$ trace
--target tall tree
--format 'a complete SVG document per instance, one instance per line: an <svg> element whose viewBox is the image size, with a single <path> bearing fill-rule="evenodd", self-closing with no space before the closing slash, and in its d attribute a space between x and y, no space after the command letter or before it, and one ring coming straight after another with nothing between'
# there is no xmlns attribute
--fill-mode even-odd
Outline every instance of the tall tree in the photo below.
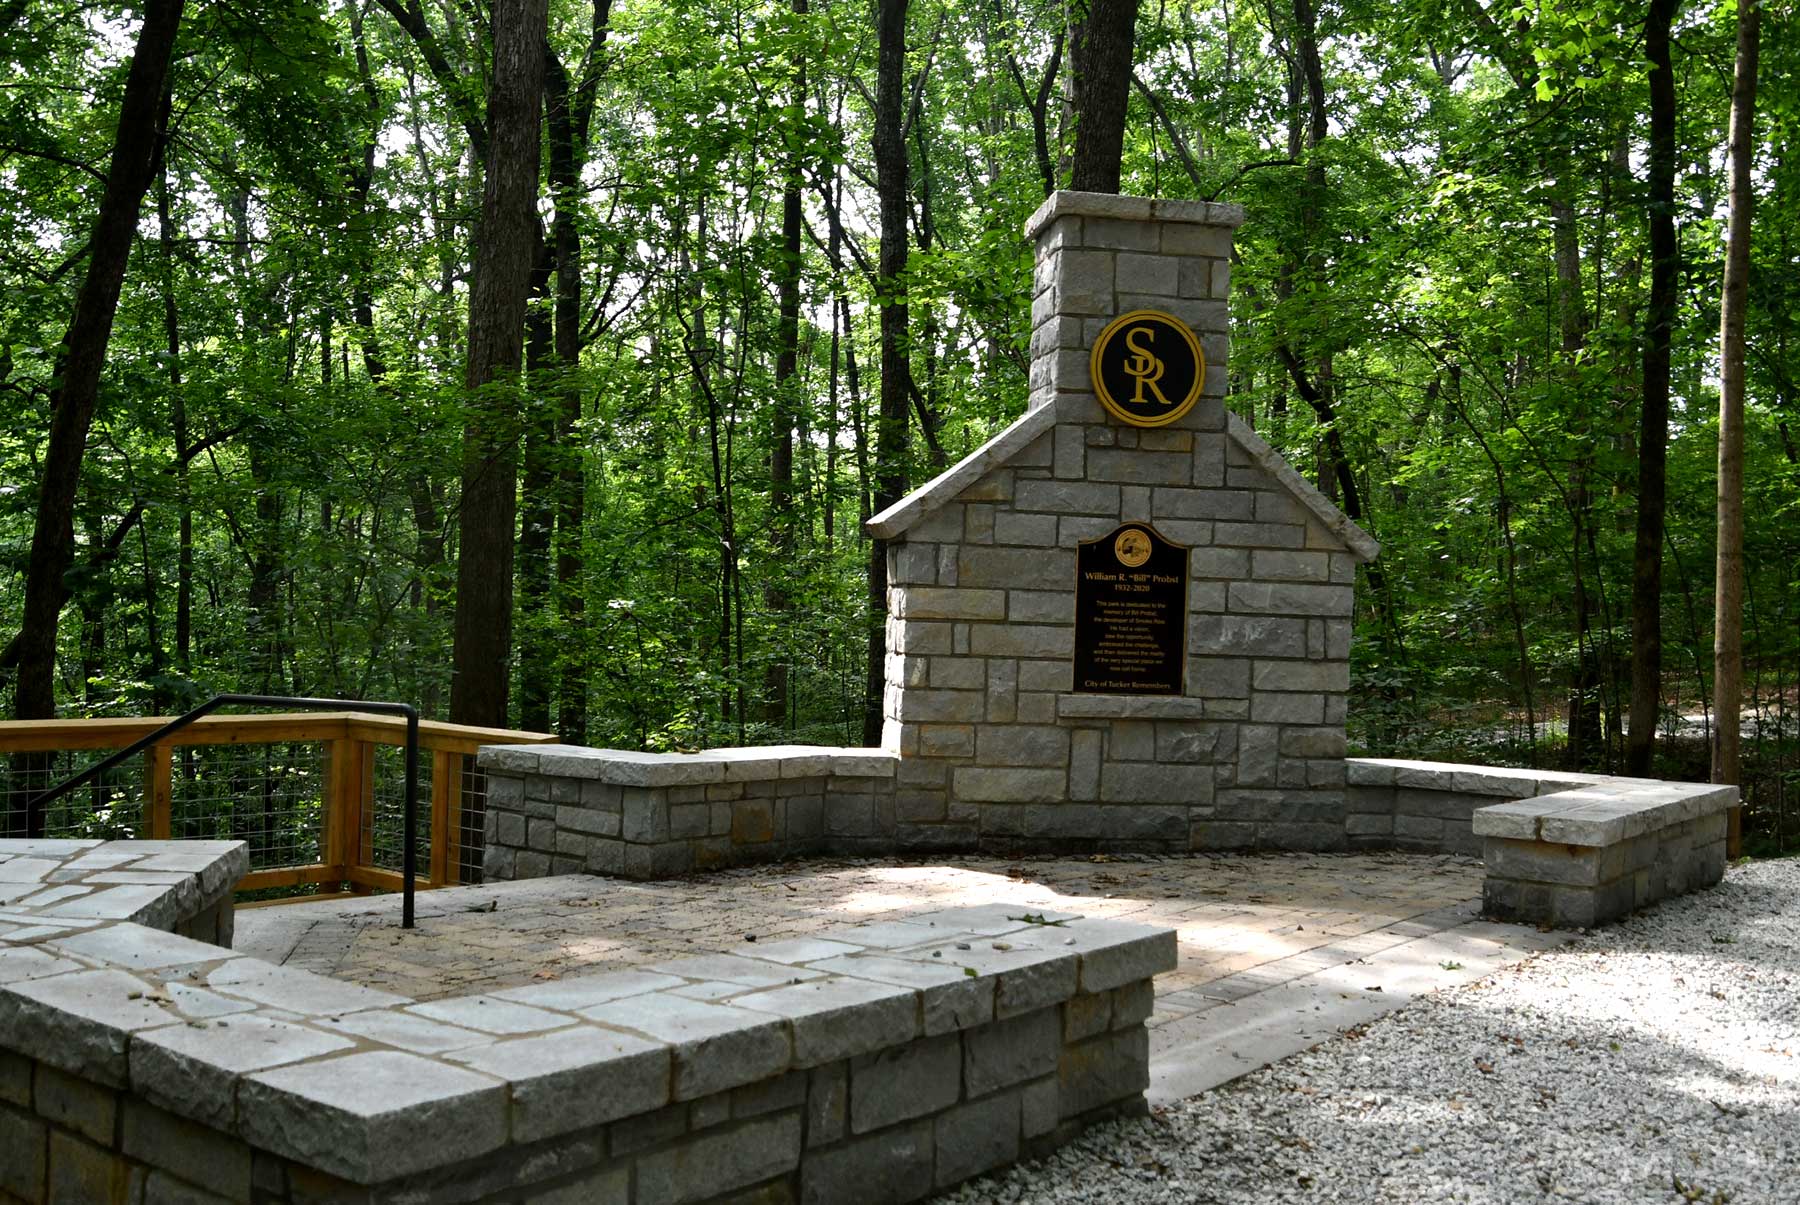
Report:
<svg viewBox="0 0 1800 1205"><path fill-rule="evenodd" d="M781 256L777 271L778 317L770 463L770 498L773 562L765 593L770 620L778 631L788 626L791 601L785 582L795 548L794 483L793 479L801 298L802 166L805 149L806 62L804 48L794 51L792 92L785 132ZM785 650L777 647L766 668L763 689L763 719L768 725L780 727L787 719L790 685L790 668ZM808 0L790 0L795 16L803 20L808 12Z"/></svg>
<svg viewBox="0 0 1800 1205"><path fill-rule="evenodd" d="M1650 0L1644 27L1649 93L1648 215L1651 279L1645 319L1641 408L1638 441L1639 462L1633 593L1631 692L1626 750L1626 773L1640 776L1649 774L1661 701L1662 636L1661 621L1662 555L1666 524L1666 468L1669 420L1671 350L1676 313L1679 254L1675 225L1676 99L1670 53L1672 25L1680 0Z"/></svg>
<svg viewBox="0 0 1800 1205"><path fill-rule="evenodd" d="M87 267L72 316L58 351L51 395L51 429L44 457L27 575L14 714L19 719L47 718L55 714L55 657L64 578L74 557L73 512L87 441L140 208L162 152L157 131L184 0L147 0L138 40L128 72L110 164L88 248ZM41 827L42 816L28 818L34 836Z"/></svg>
<svg viewBox="0 0 1800 1205"><path fill-rule="evenodd" d="M1718 458L1714 665L1716 721L1710 780L1716 783L1740 782L1740 716L1742 685L1744 405L1745 383L1745 315L1748 301L1750 235L1753 200L1751 173L1760 35L1759 0L1739 0L1735 70L1729 130L1729 184L1727 245L1720 318L1721 393ZM1735 808L1731 815L1730 854L1736 857L1740 812Z"/></svg>
<svg viewBox="0 0 1800 1205"><path fill-rule="evenodd" d="M476 236L469 306L468 345L464 384L470 398L464 441L450 719L460 723L504 727L508 716L519 416L513 390L521 365L529 282L540 234L536 212L540 155L540 104L545 68L547 0L496 0L493 11L493 68L485 127L489 141L481 220Z"/></svg>
<svg viewBox="0 0 1800 1205"><path fill-rule="evenodd" d="M907 0L877 0L877 75L873 138L879 208L880 236L877 299L880 310L880 398L876 426L875 513L898 501L905 492L910 370L908 347L908 312L903 275L907 269L909 246L907 194L909 169L904 122ZM864 703L863 741L869 746L880 742L882 723L882 699L885 676L885 628L887 581L886 540L873 539L868 562L868 601L869 621Z"/></svg>
<svg viewBox="0 0 1800 1205"><path fill-rule="evenodd" d="M1076 191L1116 193L1120 190L1123 143L1131 81L1138 0L1076 0L1077 14L1071 37L1071 59L1075 136L1070 185Z"/></svg>

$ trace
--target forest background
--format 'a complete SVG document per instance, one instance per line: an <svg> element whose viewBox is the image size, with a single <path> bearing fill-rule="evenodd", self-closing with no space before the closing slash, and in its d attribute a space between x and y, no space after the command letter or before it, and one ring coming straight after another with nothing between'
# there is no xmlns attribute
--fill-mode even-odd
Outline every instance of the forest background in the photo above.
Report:
<svg viewBox="0 0 1800 1205"><path fill-rule="evenodd" d="M1025 408L1031 262L1021 223L1072 172L1086 36L1121 7L990 0L493 0L146 0L141 9L68 0L0 0L0 639L0 685L18 716L169 713L223 690L407 700L432 716L558 732L571 742L662 750L777 741L860 744L878 735L881 558L859 521L983 442ZM1655 773L1705 779L1711 730L1720 356L1738 4L1660 0L1147 0L1125 7L1124 142L1112 156L1122 192L1244 204L1234 267L1230 405L1384 544L1359 584L1351 742L1364 752L1624 771L1636 641L1660 627L1661 662L1635 676L1658 721ZM1800 522L1800 49L1786 2L1763 6L1760 85L1745 177L1753 201L1745 309L1744 778L1751 849L1783 849L1800 833ZM43 515L67 498L67 572L45 573ZM524 320L495 325L488 295L510 255ZM96 279L116 269L118 301L95 353ZM91 376L91 414L68 401ZM1666 470L1656 413L1666 395Z"/></svg>

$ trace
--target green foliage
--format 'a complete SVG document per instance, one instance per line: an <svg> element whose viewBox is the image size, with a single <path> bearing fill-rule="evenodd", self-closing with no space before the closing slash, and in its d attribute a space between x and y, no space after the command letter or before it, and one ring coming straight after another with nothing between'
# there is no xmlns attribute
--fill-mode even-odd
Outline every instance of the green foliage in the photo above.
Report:
<svg viewBox="0 0 1800 1205"><path fill-rule="evenodd" d="M1339 0L1317 14L1329 134L1311 148L1292 9L1182 0L1143 8L1124 164L1126 191L1244 203L1234 280L1232 404L1309 476L1325 480L1326 413L1308 404L1291 368L1323 379L1384 574L1361 589L1351 733L1368 750L1558 762L1572 700L1590 699L1609 730L1624 691L1644 265L1641 7L1600 0L1489 6ZM148 203L122 300L77 523L81 547L61 636L63 699L71 712L167 710L218 688L405 697L441 714L446 692L462 450L464 314L482 171L464 124L482 116L489 49L473 8L428 5L428 31L447 76L380 5L285 0L270 7L190 4L173 91L166 165L170 238ZM523 483L522 522L573 568L521 597L515 658L544 658L586 698L588 741L662 749L756 740L859 741L868 627L863 536L876 379L870 12L863 5L616 0L597 50L590 5L554 0L550 41L577 98L595 98L572 195L543 190L546 233L561 206L582 248L579 362L542 361L515 390L522 429L548 445L550 472ZM914 432L908 473L918 483L1019 415L1026 399L1031 258L1017 231L1044 197L1031 112L1064 16L1060 5L911 5L912 369L942 454ZM49 0L0 32L0 627L16 627L55 357L109 151L133 17ZM1800 680L1800 478L1793 434L1800 327L1797 53L1790 5L1766 11L1750 347L1748 676L1759 705L1790 717L1751 755L1769 800L1793 794L1793 691ZM1670 714L1702 711L1708 694L1722 168L1735 4L1684 10L1678 41L1683 279L1675 352L1666 629ZM798 371L778 389L782 190L795 164L805 192ZM780 401L795 417L792 508L783 510L770 483ZM1059 74L1047 92L1047 152L1054 166L1066 147ZM561 467L575 465L585 506L578 527L558 518ZM192 637L177 646L177 593L192 593ZM763 704L771 666L789 667L786 699ZM1617 750L1616 730L1582 754L1603 767ZM1558 254L1574 256L1578 297L1558 281ZM557 418L566 390L579 395L579 418Z"/></svg>

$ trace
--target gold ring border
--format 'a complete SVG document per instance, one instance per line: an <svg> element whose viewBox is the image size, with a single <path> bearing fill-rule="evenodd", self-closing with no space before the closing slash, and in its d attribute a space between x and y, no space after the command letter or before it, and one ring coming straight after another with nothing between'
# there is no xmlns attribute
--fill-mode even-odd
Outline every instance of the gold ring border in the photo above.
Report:
<svg viewBox="0 0 1800 1205"><path fill-rule="evenodd" d="M1202 394L1207 365L1204 352L1197 337L1186 323L1170 313L1152 309L1139 309L1118 316L1101 332L1090 353L1090 379L1097 398L1108 413L1128 425L1140 428L1157 428L1176 422L1191 410ZM1124 409L1109 394L1100 371L1099 356L1115 333L1122 327L1145 317L1161 318L1181 333L1194 353L1197 367L1194 387L1186 399L1176 405L1168 415L1154 421L1146 421Z"/></svg>

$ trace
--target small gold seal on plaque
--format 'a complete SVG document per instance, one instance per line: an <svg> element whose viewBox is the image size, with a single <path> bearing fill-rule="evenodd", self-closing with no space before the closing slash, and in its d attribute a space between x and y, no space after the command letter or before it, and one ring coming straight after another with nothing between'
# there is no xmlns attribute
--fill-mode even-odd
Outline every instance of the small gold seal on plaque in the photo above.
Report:
<svg viewBox="0 0 1800 1205"><path fill-rule="evenodd" d="M1151 556L1152 546L1149 536L1139 528L1126 528L1117 537L1114 543L1115 555L1120 563L1129 568L1135 568L1144 564Z"/></svg>
<svg viewBox="0 0 1800 1205"><path fill-rule="evenodd" d="M1182 320L1161 311L1140 310L1121 315L1104 329L1090 353L1090 372L1095 392L1107 411L1129 425L1154 428L1172 423L1188 412L1200 396L1205 376L1205 357L1197 338Z"/></svg>

